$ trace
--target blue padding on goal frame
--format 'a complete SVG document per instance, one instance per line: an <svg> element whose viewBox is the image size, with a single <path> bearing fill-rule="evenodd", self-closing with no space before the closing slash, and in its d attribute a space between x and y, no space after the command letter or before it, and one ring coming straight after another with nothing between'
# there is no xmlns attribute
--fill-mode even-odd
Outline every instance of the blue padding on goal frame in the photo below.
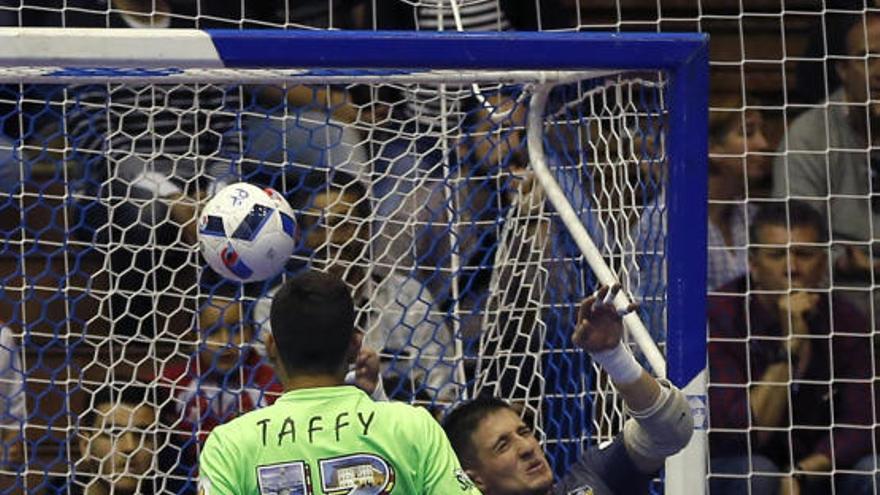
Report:
<svg viewBox="0 0 880 495"><path fill-rule="evenodd" d="M676 194L667 194L667 345L667 377L678 386L684 387L706 368L706 319L708 95L708 36L700 33L570 33L500 32L482 33L379 31L343 31L207 30L223 63L228 68L267 68L356 69L368 67L373 75L385 68L393 73L414 72L429 65L432 69L563 70L600 69L641 70L665 70L669 77L669 186Z"/></svg>
<svg viewBox="0 0 880 495"><path fill-rule="evenodd" d="M206 30L210 36L224 65L229 68L266 68L323 67L347 68L374 67L410 69L430 66L434 69L562 70L593 69L673 69L685 63L699 51L707 49L708 36L698 33L627 33L467 32L351 31L229 30Z"/></svg>

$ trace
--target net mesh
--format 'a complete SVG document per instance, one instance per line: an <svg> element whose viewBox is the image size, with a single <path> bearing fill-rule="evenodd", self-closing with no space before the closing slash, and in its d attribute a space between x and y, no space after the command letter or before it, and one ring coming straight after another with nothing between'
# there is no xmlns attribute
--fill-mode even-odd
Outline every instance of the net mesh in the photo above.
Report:
<svg viewBox="0 0 880 495"><path fill-rule="evenodd" d="M518 2L462 0L459 6L475 8L489 4L496 14L481 26L463 19L466 29L669 31L699 31L712 34L712 117L729 115L735 135L748 136L760 128L767 142L762 145L748 140L730 149L710 148L711 161L727 160L741 177L788 156L795 118L815 108L825 117L833 110L823 103L839 86L838 61L851 60L869 65L870 56L853 52L846 60L846 29L851 19L862 20L876 14L877 2L860 0L717 1L641 0L549 0ZM103 369L98 375L123 367L152 366L147 342L141 342L139 354L130 358L90 359L80 367L74 355L87 355L98 346L88 343L75 328L108 319L99 315L98 293L106 299L111 287L103 259L75 254L95 249L61 231L78 221L68 213L74 200L60 184L72 173L54 166L66 146L35 144L63 140L64 130L41 129L34 118L45 106L44 98L27 87L4 90L2 118L9 139L0 150L14 166L3 168L4 184L15 184L38 173L54 179L53 185L32 181L20 194L3 200L4 270L4 317L11 327L1 344L11 357L20 356L28 379L27 468L31 488L45 481L44 472L67 473L78 452L66 440L86 395L78 380L84 369ZM342 28L456 30L451 7L434 1L334 2L318 0L313 9L290 5L265 9L253 2L176 2L171 20L174 27L233 27ZM23 0L0 3L0 22L7 25L120 26L120 10L134 15L142 10L131 4L96 10L93 3ZM662 328L664 281L658 256L637 257L640 272L626 271L631 291L644 299L642 316L651 331ZM484 371L470 387L511 387L520 398L533 388L548 388L556 379L497 378L510 375L516 362L550 373L544 359L513 356ZM830 288L848 293L858 310L867 315L867 329L875 329L872 291L875 277L866 271L848 280L830 276ZM823 207L842 200L868 205L877 187L869 186L872 168L866 159L857 166L864 179L855 191L823 191L818 195L785 190L781 197L804 196ZM516 311L510 295L482 301L483 311L460 313L461 327L478 328L496 306L510 308L505 321L492 315L498 327L520 328L520 321L534 319L534 311ZM329 161L338 147L344 156L356 157L359 143L372 157L383 141L373 124L358 124L362 135L335 147L304 148ZM493 270L482 283L530 300L527 309L550 304L538 288L549 287L550 274L540 273L537 285L521 288ZM777 467L754 461L738 472L710 461L709 474L731 480L759 481L759 474L781 469L786 477L797 459L785 457ZM838 151L870 152L867 143L839 144L821 136L797 149L823 160L822 170L832 171ZM766 173L763 180L747 180L746 190L731 198L710 198L710 207L733 205L743 209L768 196L774 186ZM184 306L160 295L165 308L149 317L160 328L173 318L172 328L189 327L198 303ZM583 438L584 408L543 410L532 404L546 428L550 418L575 427L567 441ZM754 242L744 235L727 246L710 246L710 255L736 253L735 272L743 273L745 253ZM188 356L192 351L173 338L154 348L159 363ZM567 362L565 385L586 390L593 375L578 375L582 361ZM310 119L293 109L281 110L288 119L270 118L264 122L288 121L326 123L322 102L314 104L318 117ZM850 247L870 247L874 235L835 238L834 258ZM743 439L759 429L747 422L734 427L712 423L712 432L733 432ZM500 242L506 257L527 259L546 246L537 238L537 247L515 250ZM713 390L744 389L762 380L749 374L743 384L721 385L719 376L709 376ZM663 241L662 230L629 234L659 251ZM783 444L791 444L798 435L798 420L771 430L784 435ZM868 375L836 377L866 385L876 373L876 351L871 353ZM0 378L9 407L16 408L16 379ZM494 227L501 239L537 231L537 221L517 230ZM744 350L756 332L747 320L743 333L729 341ZM876 425L876 398L849 409L868 412L868 425ZM619 422L619 409L599 407L600 425ZM431 149L410 145L416 154L449 152L455 147L441 144ZM489 329L483 342L474 341L474 349L502 345ZM18 354L26 320L34 336L24 353ZM170 21L166 15L141 16L141 22L159 27ZM830 218L831 231L848 233L849 219ZM663 223L662 207L641 213L655 225ZM832 473L853 473L853 466L835 461ZM17 463L4 466L5 482L11 486ZM7 460L21 442L8 439L4 445ZM95 378L90 385L128 382L121 374L119 380ZM329 125L326 134L339 136L348 125ZM147 11L164 12L169 4L156 0ZM20 135L42 132L46 138L16 141ZM760 452L759 444L751 441L739 453ZM528 349L538 341L520 338L514 345ZM113 348L118 352L132 339L117 338ZM551 331L546 322L537 321L546 340ZM731 488L735 494L748 492L745 482ZM393 116L388 120L405 120L418 130L412 117ZM836 485L821 492L852 493ZM383 92L369 92L369 100L382 101ZM876 219L867 205L858 216ZM563 395L562 399L586 400L587 395ZM878 452L874 441L867 451L869 459ZM725 410L726 403L712 403L712 411ZM750 217L739 212L744 228L750 224ZM763 126L754 124L754 113L763 116ZM662 170L662 160L644 160ZM712 296L734 294L710 288ZM494 255L481 258L485 265L495 261ZM67 344L80 346L76 354L68 351ZM876 258L872 249L865 250L870 262ZM9 413L11 426L21 414ZM725 343L725 339L713 336L709 342ZM866 129L877 127L865 118ZM270 145L279 153L284 144ZM750 287L738 292L755 295ZM865 28L863 39L874 38ZM274 134L283 142L284 130ZM422 135L410 129L409 138ZM546 442L558 442L546 433ZM64 162L75 170L77 162ZM869 86L868 74L860 77ZM807 430L828 429L813 425ZM372 107L361 104L364 113Z"/></svg>
<svg viewBox="0 0 880 495"><path fill-rule="evenodd" d="M448 88L441 81L415 86L403 83L332 86L108 83L67 86L35 85L4 88L20 138L8 143L6 161L14 170L2 204L3 366L6 407L4 491L79 490L100 479L144 492L190 493L196 488L198 448L213 427L243 413L272 403L282 390L263 349L270 297L282 279L310 265L337 274L351 286L366 344L380 352L385 389L391 398L423 405L436 412L462 398L491 392L521 404L543 441L557 473L565 471L587 445L618 432L624 415L609 385L568 342L577 301L596 288L593 276L529 170L525 141L530 85L482 84L478 90L487 104L477 104L471 86ZM642 264L663 261L645 212L655 215L663 179L665 102L662 73L607 76L555 86L540 131L553 174L614 271L632 294L646 293L647 282L633 276ZM218 187L238 180L274 188L287 197L298 217L298 246L281 276L264 282L239 284L222 278L204 264L196 244L196 213ZM658 304L641 305L645 321L660 321L663 280L653 280ZM422 99L440 102L436 115ZM422 113L412 112L417 95Z"/></svg>
<svg viewBox="0 0 880 495"><path fill-rule="evenodd" d="M111 288L103 258L77 255L95 249L61 232L78 221L68 213L75 201L61 184L78 164L55 168L65 146L34 143L63 142L64 130L34 126L45 100L31 88L9 88L3 92L2 120L9 140L0 146L6 164L2 178L7 188L27 178L30 185L3 201L4 269L4 316L10 327L1 344L12 361L11 370L25 369L29 389L27 436L29 488L45 482L44 472L66 473L78 453L66 440L85 393L78 382L82 370L100 368L107 372L144 363L145 350L130 358L91 359L81 367L73 354L67 344L96 349L76 330L87 323L106 322L95 294L106 298ZM504 1L462 0L459 6L475 8L488 5L493 14L485 23L468 22L481 16L463 16L464 29L671 31L700 31L712 34L712 114L732 116L734 134L747 137L760 127L767 143L744 142L730 149L710 148L711 161L727 159L742 176L761 162L786 158L796 116L815 108L825 117L833 112L824 102L839 86L838 63L849 55L869 69L867 53L846 53L848 19L864 20L877 12L876 2L860 0L719 1L639 0L624 2L613 0L547 0L520 3L513 8ZM121 11L147 25L185 27L258 27L456 30L451 6L434 1L362 2L319 1L278 7L268 2L175 2L172 16L162 15L170 9L168 2L157 0L144 10L131 2L98 9L90 2L18 1L0 2L0 24L107 27L121 24ZM874 329L873 275L869 269L849 281L829 276L831 288L848 293L867 318L867 329ZM758 481L758 474L779 470L788 477L796 459L790 458L777 467L754 461L737 472L710 461L709 474L731 480ZM663 276L655 276L656 257L641 257L640 274L626 273L641 297L662 300ZM877 187L865 188L874 175L867 159L855 167L862 172L861 188L854 191L824 191L817 196L821 207L843 199L867 205ZM769 195L773 186L766 173L763 180L749 180L745 191L731 198L712 197L709 205L746 207ZM867 143L840 145L820 136L798 149L825 160L841 151L870 152ZM188 327L196 309L165 298L163 310L150 316L161 329L169 319ZM739 253L735 270L743 273L745 251L754 242L745 237L727 245L710 247L710 254ZM836 239L834 257L850 247L870 247L875 236ZM173 355L188 356L178 340L153 347L163 363ZM579 408L543 412L543 418L565 418L567 424L583 424ZM7 404L16 411L19 379L4 377L0 382L7 390ZM747 421L734 427L711 424L712 432L734 432L745 438L756 428ZM744 383L722 387L718 377L710 375L710 388L744 390L761 378L749 375ZM868 424L876 425L876 398L849 409L869 412ZM21 438L14 434L3 443L6 458L15 458ZM867 385L876 374L875 352L871 352L869 375L846 379ZM755 331L747 321L742 334L731 341L744 349ZM784 444L791 444L797 420L773 430L784 434ZM849 219L830 218L831 231L848 233ZM547 303L537 288L519 291L524 297L532 291L531 307ZM662 307L643 316L650 329L662 328L652 318L662 318ZM379 148L373 134L353 140L372 150ZM639 234L652 247L662 246L662 234ZM603 424L614 424L613 408L602 407ZM483 314L464 312L462 322L482 322ZM854 473L851 465L835 464L831 473ZM4 470L8 486L18 463L7 464ZM641 214L663 223L661 208ZM18 350L26 331L33 336L22 354ZM498 297L482 304L485 308L503 307ZM758 443L750 443L738 453L759 452ZM507 251L507 256L529 258L529 251ZM22 415L11 411L6 425L15 425ZM35 174L54 179L52 185L32 180ZM763 115L764 127L754 125L752 114ZM37 140L18 140L21 135L46 134ZM486 284L505 285L493 272ZM849 80L869 86L868 74ZM744 482L732 488L734 494L748 492ZM852 493L836 485L821 492ZM475 382L491 389L496 383L489 378ZM114 350L125 349L126 339L117 338ZM542 361L532 359L530 366L548 370ZM860 218L877 218L865 206ZM876 443L871 443L867 458L877 455ZM786 189L781 196L797 195L817 198ZM441 155L452 148L442 146L431 150ZM724 402L711 404L714 411L726 409ZM833 161L824 161L821 170L832 170ZM504 364L491 373L504 377ZM862 39L874 39L865 26ZM91 385L114 382L101 377ZM326 158L334 152L320 144ZM301 114L285 109L289 119ZM876 259L873 250L867 249L869 261ZM361 131L371 132L372 125L361 125ZM740 214L747 228L751 217ZM496 338L480 345L499 345ZM540 385L546 388L551 380L545 377ZM515 390L528 390L531 385L519 385ZM866 129L877 127L865 118ZM712 289L714 295L733 294ZM548 288L546 274L539 281ZM154 15L135 16L146 10ZM873 464L861 472L874 471ZM749 287L739 292L753 294Z"/></svg>

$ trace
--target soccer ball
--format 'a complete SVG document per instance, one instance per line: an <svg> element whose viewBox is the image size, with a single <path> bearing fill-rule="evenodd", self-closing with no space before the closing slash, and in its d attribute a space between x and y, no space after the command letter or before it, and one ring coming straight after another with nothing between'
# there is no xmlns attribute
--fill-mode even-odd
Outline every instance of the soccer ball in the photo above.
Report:
<svg viewBox="0 0 880 495"><path fill-rule="evenodd" d="M295 221L292 209L280 193L270 188L262 188L246 183L234 183L223 188L212 197L201 213L198 224L198 232L202 255L210 266L219 274L229 279L244 282L261 281L279 274L293 252L295 241Z"/></svg>

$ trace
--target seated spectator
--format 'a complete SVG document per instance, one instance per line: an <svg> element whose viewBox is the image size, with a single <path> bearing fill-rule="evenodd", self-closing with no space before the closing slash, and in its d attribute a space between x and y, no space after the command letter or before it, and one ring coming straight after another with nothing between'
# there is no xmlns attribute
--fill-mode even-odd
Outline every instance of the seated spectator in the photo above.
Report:
<svg viewBox="0 0 880 495"><path fill-rule="evenodd" d="M710 113L709 133L708 232L708 261L707 286L709 290L714 290L747 272L748 222L755 210L746 201L768 195L771 172L767 154L771 149L765 133L763 117L759 111L750 109L742 110L740 97L715 97L710 105L715 109ZM665 211L665 195L663 191L657 198L647 206L640 219L638 237L644 246L661 245L659 236L666 234L658 228L658 214ZM639 257L640 267L633 275L639 279L637 292L642 294L654 291L652 284L665 279L660 273L663 268L662 259L650 259L648 255Z"/></svg>
<svg viewBox="0 0 880 495"><path fill-rule="evenodd" d="M244 169L250 170L262 167L307 169L316 167L342 169L357 176L370 174L367 140L363 132L374 117L375 104L365 104L366 98L359 98L342 85L310 85L293 84L286 86L267 85L247 88L251 92L250 105L244 109L242 124L247 133L244 145ZM298 0L279 2L252 2L250 18L258 15L264 26L282 26L287 29L352 29L356 21L352 18L356 5L366 3L362 0ZM280 185L266 184L281 190Z"/></svg>
<svg viewBox="0 0 880 495"><path fill-rule="evenodd" d="M91 394L79 422L77 445L79 449L79 458L73 462L73 477L53 480L60 493L91 495L116 494L146 494L176 492L174 483L167 475L165 457L159 454L166 444L161 429L157 429L158 421L158 405L162 402L156 391L140 385L125 384L120 390L107 385Z"/></svg>
<svg viewBox="0 0 880 495"><path fill-rule="evenodd" d="M453 397L456 390L453 378L455 349L452 336L430 294L419 282L395 271L383 276L372 270L368 250L370 235L370 207L364 186L345 172L316 172L304 178L291 201L293 208L301 212L298 226L313 265L343 279L352 289L358 316L356 327L365 333L364 345L379 352L382 359L382 375L400 384L396 390L385 390L391 398L409 401L425 390L434 400ZM261 331L264 335L270 331L266 303L268 299L264 298L255 310L254 320L262 325Z"/></svg>
<svg viewBox="0 0 880 495"><path fill-rule="evenodd" d="M15 469L24 461L23 440L23 427L27 417L24 386L24 373L21 356L22 349L8 326L2 325L0 329L0 468L7 467Z"/></svg>
<svg viewBox="0 0 880 495"><path fill-rule="evenodd" d="M52 129L64 129L63 138L51 146L57 153L58 170L67 167L72 205L71 234L89 245L84 251L108 257L104 268L114 289L101 308L117 333L149 335L154 333L156 294L170 286L186 291L195 277L195 266L191 261L195 229L189 228L197 202L228 177L240 157L240 136L236 117L241 105L240 89L214 85L147 85L134 83L123 85L95 84L46 89L46 108L34 122L51 130L42 133L50 137ZM113 0L100 5L84 0L74 0L57 14L45 9L37 20L32 9L21 20L48 26L119 28L179 28L231 26L240 20L240 2L225 1L171 2L164 0ZM22 137L31 148L44 153L47 145L37 132Z"/></svg>
<svg viewBox="0 0 880 495"><path fill-rule="evenodd" d="M749 109L741 110L740 97L715 98L711 105L721 110L711 111L709 125L709 176L708 195L710 202L708 209L709 222L708 229L708 288L712 290L746 273L747 269L747 224L753 210L745 202L769 194L769 183L771 171L767 153L771 150L760 111Z"/></svg>
<svg viewBox="0 0 880 495"><path fill-rule="evenodd" d="M193 480L197 478L196 463L199 447L213 428L249 411L271 404L281 393L281 387L272 368L250 345L252 334L251 327L242 320L242 303L235 301L212 297L203 302L198 317L198 349L186 363L169 366L163 370L159 381L168 391L171 398L170 405L163 410L164 421L176 432L174 442L178 450L176 462L180 471Z"/></svg>
<svg viewBox="0 0 880 495"><path fill-rule="evenodd" d="M845 41L847 32L852 22L852 15L863 12L865 6L877 8L880 4L877 0L825 0L820 4L816 4L822 11L810 16L809 29L802 35L806 42L806 46L795 67L794 87L787 93L787 103L792 106L800 104L816 104L825 101L831 93L840 87L840 77L833 65L827 63L830 57L839 56L846 53ZM839 15L846 10L851 11L851 15Z"/></svg>
<svg viewBox="0 0 880 495"><path fill-rule="evenodd" d="M749 229L753 246L749 258L749 273L717 289L725 295L709 296L710 427L711 487L712 494L775 494L782 484L782 493L830 493L832 480L838 493L869 493L860 489L871 486L872 477L830 473L850 469L873 471L872 444L872 342L869 324L860 311L828 289L827 238L826 224L819 213L805 203L793 201L788 204L774 203L761 208L756 214Z"/></svg>
<svg viewBox="0 0 880 495"><path fill-rule="evenodd" d="M168 367L163 370L161 381L171 389L175 429L191 433L202 440L215 427L232 419L245 412L271 404L280 394L282 390L273 370L251 346L253 334L251 326L242 320L242 302L223 299L218 297L210 297L202 305L198 319L199 349L186 364Z"/></svg>
<svg viewBox="0 0 880 495"><path fill-rule="evenodd" d="M875 149L880 137L880 104L869 101L877 95L880 66L880 12L860 12L850 15L839 14L839 18L847 19L845 46L847 58L836 60L836 70L843 86L828 97L827 105L810 109L794 121L780 150L785 153L775 159L773 171L774 195L784 198L794 197L807 200L828 218L831 228L831 239L835 246L834 273L835 286L840 282L861 287L869 287L872 273L879 274L880 258L873 252L880 230L880 156Z"/></svg>

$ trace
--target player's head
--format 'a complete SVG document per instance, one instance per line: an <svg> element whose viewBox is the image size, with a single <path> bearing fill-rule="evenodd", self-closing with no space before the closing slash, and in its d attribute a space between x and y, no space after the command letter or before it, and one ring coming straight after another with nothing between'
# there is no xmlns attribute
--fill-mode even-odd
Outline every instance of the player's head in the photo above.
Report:
<svg viewBox="0 0 880 495"><path fill-rule="evenodd" d="M546 495L553 485L553 474L541 447L531 430L512 407L500 399L488 397L481 397L457 407L444 419L443 426L453 448L466 472L485 495Z"/></svg>
<svg viewBox="0 0 880 495"><path fill-rule="evenodd" d="M86 411L79 424L79 436L78 441L82 464L77 470L95 475L95 480L106 485L109 493L143 493L150 484L151 476L148 472L152 467L156 453L156 438L150 431L155 425L157 417L154 404L156 400L145 387L129 385L119 390L106 386L91 395Z"/></svg>
<svg viewBox="0 0 880 495"><path fill-rule="evenodd" d="M361 333L354 331L355 315L353 302L348 288L342 280L334 275L313 270L307 270L287 280L273 297L270 316L275 352L288 375L333 375L344 373L346 365L359 350Z"/></svg>
<svg viewBox="0 0 880 495"><path fill-rule="evenodd" d="M710 112L709 124L710 174L727 183L734 184L740 188L744 186L745 179L752 183L770 180L771 172L769 157L766 153L772 150L765 132L765 127L762 113L754 109L742 110L743 104L741 96L728 94L712 98L711 106L716 109Z"/></svg>
<svg viewBox="0 0 880 495"><path fill-rule="evenodd" d="M764 290L785 290L791 288L822 288L827 280L827 248L817 245L827 242L827 226L821 214L808 204L797 200L793 200L786 203L771 203L762 205L751 221L750 230L750 244L754 245L749 254L749 267L754 288Z"/></svg>
<svg viewBox="0 0 880 495"><path fill-rule="evenodd" d="M352 272L359 266L355 263L364 257L369 239L369 220L371 212L368 196L364 185L351 175L340 171L314 171L306 176L292 202L294 208L302 211L299 226L303 233L305 245L314 253L313 259L316 266L332 273L348 281L353 282Z"/></svg>
<svg viewBox="0 0 880 495"><path fill-rule="evenodd" d="M242 347L250 343L253 336L251 326L242 321L242 307L239 301L215 297L205 298L201 304L199 313L198 324L202 341L199 352L201 362L206 371L221 373L226 373L240 365L243 357Z"/></svg>

